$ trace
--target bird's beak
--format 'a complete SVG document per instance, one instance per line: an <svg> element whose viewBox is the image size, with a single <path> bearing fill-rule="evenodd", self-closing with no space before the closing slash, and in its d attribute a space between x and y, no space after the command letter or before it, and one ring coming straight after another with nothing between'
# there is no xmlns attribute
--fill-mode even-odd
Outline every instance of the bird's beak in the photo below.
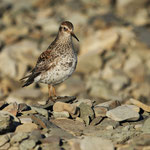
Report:
<svg viewBox="0 0 150 150"><path fill-rule="evenodd" d="M79 43L79 40L74 33L75 32L71 32L71 34Z"/></svg>

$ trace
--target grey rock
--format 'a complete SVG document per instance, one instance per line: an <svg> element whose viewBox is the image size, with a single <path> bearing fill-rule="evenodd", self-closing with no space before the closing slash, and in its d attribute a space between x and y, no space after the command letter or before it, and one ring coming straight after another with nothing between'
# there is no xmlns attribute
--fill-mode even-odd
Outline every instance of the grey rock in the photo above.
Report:
<svg viewBox="0 0 150 150"><path fill-rule="evenodd" d="M141 57L136 54L136 53L132 53L134 54L131 54L127 61L125 63L124 68L123 68L126 72L131 71L135 68L139 66L142 62L142 59L140 58Z"/></svg>
<svg viewBox="0 0 150 150"><path fill-rule="evenodd" d="M1 133L11 130L13 123L13 121L11 115L8 115L10 114L0 112L0 133Z"/></svg>
<svg viewBox="0 0 150 150"><path fill-rule="evenodd" d="M112 100L110 101L106 101L108 102L101 103L95 106L96 107L104 107L108 109L109 110L114 109L112 108L116 108L116 107L121 105L120 101L116 100Z"/></svg>
<svg viewBox="0 0 150 150"><path fill-rule="evenodd" d="M144 146L146 147L142 149L149 149L150 143L150 134L143 134L139 136L134 138L132 143L134 143L132 144L136 147L133 149L137 149L135 148L140 146L140 147Z"/></svg>
<svg viewBox="0 0 150 150"><path fill-rule="evenodd" d="M54 117L57 118L69 118L70 115L69 114L67 111L57 112L54 111L53 114Z"/></svg>
<svg viewBox="0 0 150 150"><path fill-rule="evenodd" d="M139 113L140 112L140 108L139 107L135 105L130 105L126 104L123 106L126 106Z"/></svg>
<svg viewBox="0 0 150 150"><path fill-rule="evenodd" d="M109 80L109 81L112 85L112 89L116 91L118 91L122 89L128 85L129 85L130 81L129 77L127 75L123 74L117 74L119 75L115 75L110 79Z"/></svg>
<svg viewBox="0 0 150 150"><path fill-rule="evenodd" d="M102 61L99 56L97 52L93 52L92 50L92 52L82 55L79 57L79 65L77 67L77 72L85 73L89 73L95 70L98 70L102 65Z"/></svg>
<svg viewBox="0 0 150 150"><path fill-rule="evenodd" d="M42 150L61 150L60 146L56 145L49 143L51 144L47 143L43 143L45 144L42 144L41 148L42 146Z"/></svg>
<svg viewBox="0 0 150 150"><path fill-rule="evenodd" d="M50 145L50 149L54 150L57 148L61 149L59 147L59 146L61 142L60 137L56 136L49 136L39 141L43 142L41 143L44 144L49 144ZM42 144L42 148L43 150L43 146ZM53 148L54 149L52 149L52 148Z"/></svg>
<svg viewBox="0 0 150 150"><path fill-rule="evenodd" d="M117 96L119 95L115 93L112 89L110 83L107 82L103 80L98 79L100 78L89 77L89 78L86 83L86 88L90 90L89 95L93 97L101 98L102 99L107 99L105 100L110 99L114 99L112 100L116 99L120 99L121 98Z"/></svg>
<svg viewBox="0 0 150 150"><path fill-rule="evenodd" d="M143 128L142 126L142 131L145 133L150 133L150 118L148 118L144 123Z"/></svg>
<svg viewBox="0 0 150 150"><path fill-rule="evenodd" d="M113 120L118 121L133 120L134 120L134 121L139 119L140 116L138 115L140 114L130 108L126 106L122 105L123 106L119 106L111 110L107 111L106 116L112 119Z"/></svg>
<svg viewBox="0 0 150 150"><path fill-rule="evenodd" d="M120 106L121 105L119 101L117 100L112 100L107 102L101 103L99 104L94 107L95 115L96 117L101 116L106 116L106 113L107 111L117 107L118 106Z"/></svg>
<svg viewBox="0 0 150 150"><path fill-rule="evenodd" d="M84 130L85 125L83 125L85 124L79 121L75 121L71 119L63 118L60 119L56 119L52 121L52 122L62 129L70 133L70 134L77 135L81 135L83 130Z"/></svg>
<svg viewBox="0 0 150 150"><path fill-rule="evenodd" d="M82 139L80 141L79 139L75 139L71 140L71 146L73 150L76 149L79 150L114 150L114 148L113 143L109 140L108 140L98 137L87 136ZM78 149L77 149L77 145L78 145Z"/></svg>
<svg viewBox="0 0 150 150"><path fill-rule="evenodd" d="M39 130L33 130L30 135L30 138L28 139L31 139L37 142L44 137L41 133L41 131Z"/></svg>
<svg viewBox="0 0 150 150"><path fill-rule="evenodd" d="M29 150L33 149L36 145L36 142L33 140L24 140L19 146L20 150Z"/></svg>
<svg viewBox="0 0 150 150"><path fill-rule="evenodd" d="M88 105L84 103L82 103L79 105L80 111L80 117L85 121L86 125L90 125L89 124L91 121L92 120L94 119L94 113L91 107Z"/></svg>
<svg viewBox="0 0 150 150"><path fill-rule="evenodd" d="M27 139L29 137L28 133L23 132L19 132L17 133L11 138L10 143L12 144L21 142L23 140Z"/></svg>
<svg viewBox="0 0 150 150"><path fill-rule="evenodd" d="M40 114L44 116L48 119L49 115L48 116L48 111L46 109L35 107L31 107L32 110L34 110Z"/></svg>
<svg viewBox="0 0 150 150"><path fill-rule="evenodd" d="M108 125L113 127L113 129L117 129L115 128L119 127L119 122L117 122L109 118L105 118L105 119L101 121L101 122L98 126L102 129L103 129L107 128Z"/></svg>

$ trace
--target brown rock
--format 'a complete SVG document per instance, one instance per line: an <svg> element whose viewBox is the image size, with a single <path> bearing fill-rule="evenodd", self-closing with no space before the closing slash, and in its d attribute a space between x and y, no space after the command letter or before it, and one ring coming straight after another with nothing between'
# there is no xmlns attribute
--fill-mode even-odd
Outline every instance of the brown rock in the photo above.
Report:
<svg viewBox="0 0 150 150"><path fill-rule="evenodd" d="M96 118L97 117L102 116L102 117L106 116L106 113L108 109L106 107L98 106L100 107L95 107L94 110Z"/></svg>
<svg viewBox="0 0 150 150"><path fill-rule="evenodd" d="M2 110L5 111L6 111L10 113L15 116L17 115L18 109L18 104L17 103L14 103L10 104Z"/></svg>
<svg viewBox="0 0 150 150"><path fill-rule="evenodd" d="M150 112L150 106L147 105L142 103L142 102L139 101L135 99L131 98L130 101L131 103L141 108L145 111Z"/></svg>
<svg viewBox="0 0 150 150"><path fill-rule="evenodd" d="M15 132L30 132L39 128L38 127L36 124L32 123L26 123L24 124L23 124L17 127Z"/></svg>
<svg viewBox="0 0 150 150"><path fill-rule="evenodd" d="M61 102L56 102L53 106L53 111L59 112L64 111L66 111L70 113L71 114L75 114L76 113L76 109L77 109L75 105L71 104L69 104Z"/></svg>

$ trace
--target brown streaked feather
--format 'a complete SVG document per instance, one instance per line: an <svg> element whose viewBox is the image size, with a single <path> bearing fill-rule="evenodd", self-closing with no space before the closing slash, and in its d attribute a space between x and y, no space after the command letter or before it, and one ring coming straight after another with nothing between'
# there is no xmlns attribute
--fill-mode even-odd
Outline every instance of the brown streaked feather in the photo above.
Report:
<svg viewBox="0 0 150 150"><path fill-rule="evenodd" d="M43 52L38 59L37 63L34 69L33 70L33 74L35 71L35 73L39 72L43 72L44 70L44 72L50 69L51 67L52 66L53 66L52 62L54 62L54 61L58 56L53 54L53 51L51 50L47 50Z"/></svg>
<svg viewBox="0 0 150 150"><path fill-rule="evenodd" d="M56 67L54 66L56 65L51 63L59 56L53 54L53 50L47 49L49 50L44 51L39 57L36 64L35 69L34 67L32 71L31 69L31 74L30 74L26 76L19 80L22 80L27 79L24 84L23 87L26 86L27 86L33 83L34 82L34 78L35 78L43 72L44 72L50 69L51 68Z"/></svg>

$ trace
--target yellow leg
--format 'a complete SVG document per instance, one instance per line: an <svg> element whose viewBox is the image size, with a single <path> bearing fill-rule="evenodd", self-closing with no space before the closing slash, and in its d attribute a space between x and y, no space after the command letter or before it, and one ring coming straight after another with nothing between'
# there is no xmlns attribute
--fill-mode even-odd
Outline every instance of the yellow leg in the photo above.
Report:
<svg viewBox="0 0 150 150"><path fill-rule="evenodd" d="M56 93L55 89L52 85L48 84L48 89L49 97L53 97L52 96L56 97Z"/></svg>
<svg viewBox="0 0 150 150"><path fill-rule="evenodd" d="M53 96L51 94L51 85L48 84L48 91L49 97Z"/></svg>
<svg viewBox="0 0 150 150"><path fill-rule="evenodd" d="M54 87L52 85L53 95L55 98L56 96L56 91Z"/></svg>

